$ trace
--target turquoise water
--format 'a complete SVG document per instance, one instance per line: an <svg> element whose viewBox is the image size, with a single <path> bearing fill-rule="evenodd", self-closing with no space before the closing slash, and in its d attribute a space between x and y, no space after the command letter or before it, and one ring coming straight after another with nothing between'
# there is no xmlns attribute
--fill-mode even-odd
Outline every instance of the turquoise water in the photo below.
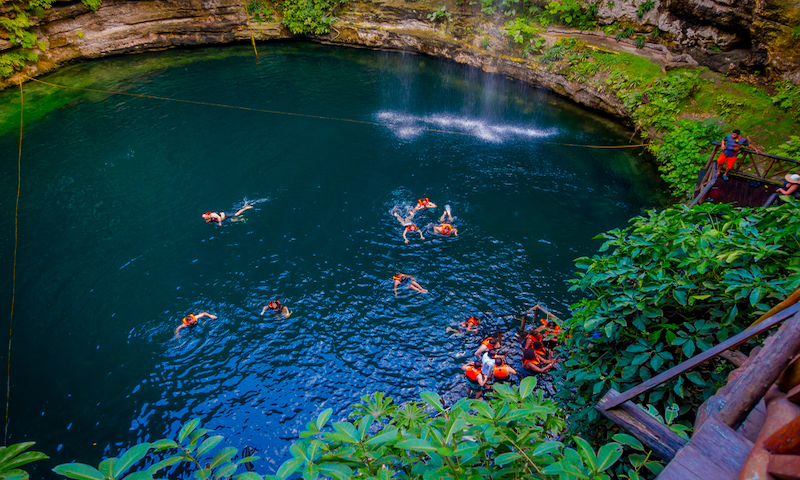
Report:
<svg viewBox="0 0 800 480"><path fill-rule="evenodd" d="M460 388L459 367L476 347L480 338L447 335L444 330L476 312L520 312L538 301L565 317L579 294L567 291L575 257L593 253L601 242L592 237L657 204L652 192L663 187L637 150L592 150L539 143L627 144L631 132L543 91L455 64L424 57L298 44L262 46L260 64L242 47L147 54L74 66L44 80L143 94L366 122L351 122L26 86L26 109L39 102L65 105L25 123L11 379L9 442L34 440L53 460L42 462L35 477L60 462L74 460L93 464L133 442L174 435L183 423L197 416L235 447L254 446L262 457L257 469L271 473L287 456L289 443L309 420L328 407L338 419L362 395L382 389L401 402L429 389L443 393ZM0 139L3 160L0 201L7 216L0 235L0 308L10 311L17 140L14 124ZM403 243L401 226L388 212L427 195L439 208L416 216L426 238ZM233 211L247 198L264 200L243 215L245 221L215 226L201 220L203 211ZM446 204L451 205L460 236L440 239L428 231ZM392 292L391 275L400 271L416 276L429 293ZM185 314L202 311L218 315L175 339L172 332ZM287 319L258 315L270 299L281 299L294 313ZM516 322L505 315L489 315L484 330L513 331ZM4 91L0 103L12 108L19 92Z"/></svg>

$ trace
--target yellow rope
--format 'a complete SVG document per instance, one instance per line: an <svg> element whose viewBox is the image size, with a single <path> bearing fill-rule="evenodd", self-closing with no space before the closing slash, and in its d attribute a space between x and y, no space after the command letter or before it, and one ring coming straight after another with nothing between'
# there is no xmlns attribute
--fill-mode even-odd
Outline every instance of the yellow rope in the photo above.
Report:
<svg viewBox="0 0 800 480"><path fill-rule="evenodd" d="M18 186L16 200L14 223L14 248L12 268L12 291L9 330L7 365L7 397L5 417L4 442L7 446L7 439L9 419L10 389L11 342L12 338L13 315L15 300L15 285L16 265L18 237L18 213L21 184L21 162L23 131L23 98L22 77L18 76L20 92L20 126L19 143L18 166Z"/></svg>
<svg viewBox="0 0 800 480"><path fill-rule="evenodd" d="M177 99L150 95L111 91L70 86L50 83L27 76L21 75L28 79L52 87L115 95L119 95L168 101L198 105L226 108L279 115L292 116L337 121L384 127L392 125L382 123L342 118L313 115L279 111L199 101ZM600 149L615 149L644 147L649 144L644 144L609 146L586 145L528 140L529 142L538 144ZM428 128L418 128L422 131L476 137L481 138L477 134Z"/></svg>
<svg viewBox="0 0 800 480"><path fill-rule="evenodd" d="M250 32L251 42L254 49L256 60L258 64L259 61L258 53L257 51L251 24L248 8L247 0L244 0L245 10L246 15L247 17L248 27Z"/></svg>

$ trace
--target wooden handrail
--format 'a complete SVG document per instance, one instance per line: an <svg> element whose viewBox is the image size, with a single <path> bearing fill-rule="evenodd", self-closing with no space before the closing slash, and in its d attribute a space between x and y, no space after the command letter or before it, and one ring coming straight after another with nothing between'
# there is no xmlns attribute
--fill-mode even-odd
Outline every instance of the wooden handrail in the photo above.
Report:
<svg viewBox="0 0 800 480"><path fill-rule="evenodd" d="M800 304L795 304L765 320L753 328L749 328L712 348L652 378L621 394L602 406L606 410L613 408L639 395L647 392L659 385L691 369L724 351L739 345L756 335L760 334L789 317L800 311Z"/></svg>
<svg viewBox="0 0 800 480"><path fill-rule="evenodd" d="M766 153L762 152L763 153L757 153L753 150L746 147L742 147L740 151L770 158L779 160L786 161L800 165L800 160L795 159ZM712 141L711 144L714 145L721 145L721 142L717 141Z"/></svg>

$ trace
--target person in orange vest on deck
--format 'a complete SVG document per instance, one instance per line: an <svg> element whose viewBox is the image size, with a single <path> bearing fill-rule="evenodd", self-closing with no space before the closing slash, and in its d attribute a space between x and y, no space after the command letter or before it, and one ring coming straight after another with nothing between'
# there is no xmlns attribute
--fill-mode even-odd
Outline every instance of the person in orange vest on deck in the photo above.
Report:
<svg viewBox="0 0 800 480"><path fill-rule="evenodd" d="M217 316L210 314L206 312L202 312L197 314L190 314L186 316L182 319L182 324L177 327L174 332L175 336L177 337L181 329L186 327L191 328L197 325L199 319L204 317L208 317L216 320Z"/></svg>

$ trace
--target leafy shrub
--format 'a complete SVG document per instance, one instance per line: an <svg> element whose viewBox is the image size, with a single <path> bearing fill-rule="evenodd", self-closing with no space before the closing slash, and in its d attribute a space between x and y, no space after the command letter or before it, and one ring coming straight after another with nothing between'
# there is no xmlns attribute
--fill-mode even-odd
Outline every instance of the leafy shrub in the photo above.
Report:
<svg viewBox="0 0 800 480"><path fill-rule="evenodd" d="M481 12L488 15L494 15L496 11L496 7L494 5L494 0L481 0Z"/></svg>
<svg viewBox="0 0 800 480"><path fill-rule="evenodd" d="M330 32L332 24L339 20L333 14L337 7L345 3L348 0L286 0L282 3L283 13L283 24L294 34L325 34Z"/></svg>
<svg viewBox="0 0 800 480"><path fill-rule="evenodd" d="M583 30L592 29L596 27L596 15L598 7L598 3L592 3L585 6L578 4L576 0L554 0L547 4L544 11L539 17L539 21L544 27L554 22Z"/></svg>
<svg viewBox="0 0 800 480"><path fill-rule="evenodd" d="M723 137L723 127L717 120L708 120L704 121L684 119L669 127L659 143L651 144L651 151L655 154L662 177L670 186L676 197L689 198L693 191L696 181L698 171L704 167L708 159L708 147L712 141L718 140Z"/></svg>
<svg viewBox="0 0 800 480"><path fill-rule="evenodd" d="M777 155L795 159L800 159L800 136L794 135L790 135L790 139L786 142L780 145L776 148L775 153Z"/></svg>
<svg viewBox="0 0 800 480"><path fill-rule="evenodd" d="M85 5L94 11L96 11L99 7L101 3L101 0L82 0L83 4Z"/></svg>
<svg viewBox="0 0 800 480"><path fill-rule="evenodd" d="M643 48L646 44L646 38L644 35L640 35L635 39L635 43L636 47L640 49Z"/></svg>
<svg viewBox="0 0 800 480"><path fill-rule="evenodd" d="M645 1L639 4L637 8L637 17L641 19L644 15L644 14L651 10L654 7L655 3L653 0L645 0Z"/></svg>
<svg viewBox="0 0 800 480"><path fill-rule="evenodd" d="M792 31L792 35L795 40L800 40L800 26L796 26Z"/></svg>
<svg viewBox="0 0 800 480"><path fill-rule="evenodd" d="M776 83L777 90L775 95L772 98L773 104L777 105L782 109L790 114L795 120L800 120L800 87L793 84L786 80L784 80Z"/></svg>
<svg viewBox="0 0 800 480"><path fill-rule="evenodd" d="M247 13L258 23L262 23L271 20L274 13L272 6L265 0L250 0L247 4Z"/></svg>
<svg viewBox="0 0 800 480"><path fill-rule="evenodd" d="M615 87L612 74L607 83L617 90L618 96L640 126L644 127L653 126L659 129L666 129L673 125L679 110L681 102L691 97L704 81L698 73L682 72L677 72L660 77L649 83L641 90L631 90L625 82Z"/></svg>
<svg viewBox="0 0 800 480"><path fill-rule="evenodd" d="M586 422L598 418L592 406L608 388L624 391L736 334L775 304L781 301L800 285L800 262L796 254L800 232L800 218L796 214L799 202L788 197L785 205L765 208L735 208L728 204L707 204L648 212L631 220L631 226L607 232L597 237L607 240L599 250L608 253L576 259L576 265L581 271L570 287L588 292L592 296L573 305L573 318L568 322L573 336L565 342L566 358L561 394L570 408L584 412L571 418L583 432L591 432ZM695 408L723 382L730 367L721 363L719 368L701 367L651 391L644 400L661 412L680 404L680 415Z"/></svg>
<svg viewBox="0 0 800 480"><path fill-rule="evenodd" d="M624 28L616 34L615 39L618 41L632 37L635 32L634 28L630 26L627 26Z"/></svg>
<svg viewBox="0 0 800 480"><path fill-rule="evenodd" d="M745 101L740 99L738 100L727 96L719 95L715 97L714 109L718 115L723 117L732 113L745 107Z"/></svg>
<svg viewBox="0 0 800 480"><path fill-rule="evenodd" d="M452 19L450 13L446 11L446 6L443 5L427 16L429 20L436 22L444 19L448 20Z"/></svg>
<svg viewBox="0 0 800 480"><path fill-rule="evenodd" d="M36 442L26 442L7 446L0 447L0 478L6 480L29 480L29 474L18 467L37 461L49 458L45 454L38 452L24 452Z"/></svg>
<svg viewBox="0 0 800 480"><path fill-rule="evenodd" d="M504 26L504 34L512 39L516 43L522 45L522 54L526 56L538 51L545 45L546 40L541 37L533 37L538 30L537 27L533 25L526 19L518 16L514 21L507 22Z"/></svg>
<svg viewBox="0 0 800 480"><path fill-rule="evenodd" d="M483 49L488 49L491 45L491 41L489 37L485 37L481 39L480 44Z"/></svg>
<svg viewBox="0 0 800 480"><path fill-rule="evenodd" d="M292 458L283 463L269 479L284 479L301 475L305 478L329 477L338 480L354 478L483 478L506 479L581 478L609 479L608 474L622 456L624 444L637 452L646 453L640 442L627 434L614 435L614 441L595 450L584 438L573 436L569 444L550 440L566 426L553 400L544 400L541 391L534 393L535 377L528 377L518 386L497 385L488 402L462 399L449 408L444 408L440 396L430 391L419 394L425 402L411 402L398 406L381 392L362 397L349 416L355 420L328 423L333 410L327 409L311 422L289 449ZM165 439L134 446L121 455L103 460L97 468L81 463L61 464L53 470L71 479L118 480L131 471L124 479L150 480L168 467L176 467L168 478L176 478L262 480L262 476L252 471L236 475L238 467L259 457L249 457L233 461L239 451L232 446L213 451L223 440L221 436L207 436L209 430L198 428L198 420L192 420L181 429L177 440ZM635 480L643 468L660 473L660 463L648 461L649 455L632 454L633 466L616 465L620 479Z"/></svg>

